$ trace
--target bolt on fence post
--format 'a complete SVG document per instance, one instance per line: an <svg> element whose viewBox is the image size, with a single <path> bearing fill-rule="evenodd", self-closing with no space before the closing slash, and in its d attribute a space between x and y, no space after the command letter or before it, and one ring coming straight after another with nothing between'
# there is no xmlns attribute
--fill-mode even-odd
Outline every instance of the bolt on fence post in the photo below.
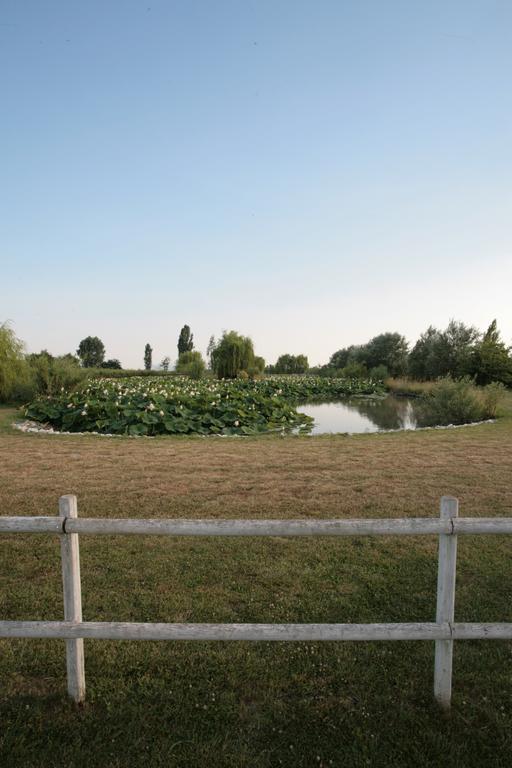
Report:
<svg viewBox="0 0 512 768"><path fill-rule="evenodd" d="M79 547L78 533L70 534L63 532L61 536L61 550L64 608L64 620L72 622L82 622L82 616ZM77 703L82 703L85 698L84 642L82 638L71 640L66 640L66 652L68 695ZM66 495L59 498L59 515L63 518L74 518L78 516L76 495Z"/></svg>
<svg viewBox="0 0 512 768"><path fill-rule="evenodd" d="M457 536L452 532L451 534L440 534L439 541L436 623L453 623L454 618L457 544ZM448 640L439 640L435 642L435 658L434 695L441 707L445 710L449 710L451 702L453 639ZM458 500L453 497L444 496L441 500L440 513L441 520L450 520L458 516Z"/></svg>

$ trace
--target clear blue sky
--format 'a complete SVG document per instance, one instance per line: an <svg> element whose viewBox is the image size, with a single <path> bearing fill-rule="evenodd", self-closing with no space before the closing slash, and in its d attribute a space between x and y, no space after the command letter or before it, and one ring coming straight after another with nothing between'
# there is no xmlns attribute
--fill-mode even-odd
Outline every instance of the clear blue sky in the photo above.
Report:
<svg viewBox="0 0 512 768"><path fill-rule="evenodd" d="M203 352L211 335L231 328L252 336L257 352L272 361L282 352L307 353L311 363L325 362L334 350L387 330L402 332L412 341L431 323L444 327L452 317L484 328L496 316L506 341L512 343L512 2L508 0L231 0L0 0L1 177L0 194L0 320L9 319L31 351L73 352L84 335L100 335L110 357L119 357L125 366L142 365L144 343L151 342L157 362L167 353L174 361L179 328L188 322Z"/></svg>

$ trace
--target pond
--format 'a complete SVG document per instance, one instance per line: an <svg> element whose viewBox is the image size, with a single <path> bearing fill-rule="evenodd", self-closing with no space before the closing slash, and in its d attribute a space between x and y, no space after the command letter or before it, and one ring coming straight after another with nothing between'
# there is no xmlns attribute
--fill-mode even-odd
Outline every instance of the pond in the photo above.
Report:
<svg viewBox="0 0 512 768"><path fill-rule="evenodd" d="M313 435L332 433L370 433L384 430L407 429L415 429L419 426L418 401L412 398L389 395L382 398L347 398L342 401L316 404L311 403L298 406L298 411L314 418L314 423L307 433Z"/></svg>

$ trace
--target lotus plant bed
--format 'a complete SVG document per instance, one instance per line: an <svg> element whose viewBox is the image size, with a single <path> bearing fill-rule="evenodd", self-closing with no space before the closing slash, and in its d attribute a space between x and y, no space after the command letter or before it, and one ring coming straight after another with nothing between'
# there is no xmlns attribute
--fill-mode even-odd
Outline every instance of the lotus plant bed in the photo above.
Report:
<svg viewBox="0 0 512 768"><path fill-rule="evenodd" d="M158 377L118 379L91 379L85 386L72 392L62 391L59 395L39 397L23 409L25 416L64 432L94 432L104 434L125 434L139 436L153 436L165 434L234 435L251 435L276 430L307 429L313 419L296 411L297 404L313 400L335 400L346 396L381 394L383 390L382 384L372 380L325 378L305 376L275 376L259 381L205 379L196 381L184 377L167 380Z"/></svg>

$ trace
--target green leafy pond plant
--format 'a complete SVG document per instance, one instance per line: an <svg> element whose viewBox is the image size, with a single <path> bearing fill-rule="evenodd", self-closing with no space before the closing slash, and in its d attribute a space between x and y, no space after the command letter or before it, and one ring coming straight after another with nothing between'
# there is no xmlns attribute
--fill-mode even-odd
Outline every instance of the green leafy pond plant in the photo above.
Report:
<svg viewBox="0 0 512 768"><path fill-rule="evenodd" d="M66 432L89 432L151 436L166 434L233 435L251 435L277 430L306 429L313 419L296 411L297 404L315 400L332 400L346 396L379 394L384 390L380 382L358 379L332 379L308 376L272 376L260 381L226 380L216 381L209 379L194 381L185 377L166 380L158 377L115 379L91 379L81 388L71 392L63 390L58 395L38 397L23 409L26 417L49 425L58 430Z"/></svg>

